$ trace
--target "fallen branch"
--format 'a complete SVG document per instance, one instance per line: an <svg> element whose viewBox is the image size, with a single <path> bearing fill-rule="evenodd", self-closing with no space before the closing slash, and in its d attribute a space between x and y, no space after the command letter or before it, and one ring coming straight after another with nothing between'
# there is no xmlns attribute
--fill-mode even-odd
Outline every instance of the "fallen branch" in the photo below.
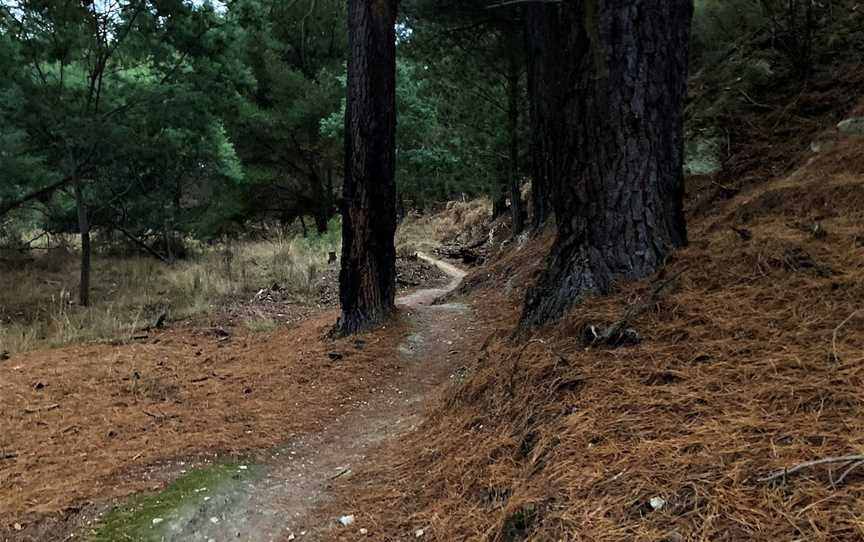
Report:
<svg viewBox="0 0 864 542"><path fill-rule="evenodd" d="M166 264L171 264L170 260L156 251L141 240L136 237L124 228L119 226L116 226L118 230L126 237L136 245L152 256Z"/></svg>
<svg viewBox="0 0 864 542"><path fill-rule="evenodd" d="M841 476L836 483L842 482L848 475L853 470L859 466L864 465L864 455L852 455L848 456L832 457L802 463L793 467L777 471L768 476L757 479L761 482L769 482L780 478L784 478L790 475L806 469L827 464L836 464L841 463L846 465L853 464Z"/></svg>

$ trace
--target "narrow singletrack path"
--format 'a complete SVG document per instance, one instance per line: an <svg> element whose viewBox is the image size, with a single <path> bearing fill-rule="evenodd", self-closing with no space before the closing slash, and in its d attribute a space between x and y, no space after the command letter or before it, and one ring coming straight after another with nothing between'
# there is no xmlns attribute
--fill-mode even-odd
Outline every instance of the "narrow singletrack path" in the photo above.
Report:
<svg viewBox="0 0 864 542"><path fill-rule="evenodd" d="M328 422L324 430L294 440L272 453L270 461L253 468L262 474L217 488L203 505L192 509L178 510L166 527L164 541L217 542L232 540L259 542L294 540L319 540L326 537L327 530L335 527L337 518L314 518L312 512L328 499L330 485L335 478L349 478L352 472L376 446L410 432L422 418L425 405L432 392L450 377L453 368L451 360L470 329L470 310L463 304L434 304L437 300L459 287L465 273L454 266L421 253L418 257L437 266L452 278L445 288L419 290L397 300L397 304L411 323L411 334L393 355L398 357L402 370L399 377L374 394L374 398L359 408ZM344 510L347 516L358 511ZM286 406L286 415L290 416L290 409Z"/></svg>

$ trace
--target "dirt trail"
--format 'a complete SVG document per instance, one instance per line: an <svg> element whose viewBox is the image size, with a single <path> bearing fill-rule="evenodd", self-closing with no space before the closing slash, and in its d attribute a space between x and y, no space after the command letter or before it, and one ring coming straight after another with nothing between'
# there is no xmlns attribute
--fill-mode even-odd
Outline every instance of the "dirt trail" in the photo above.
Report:
<svg viewBox="0 0 864 542"><path fill-rule="evenodd" d="M334 479L350 477L353 470L376 445L411 431L420 420L425 402L433 390L450 376L452 365L449 361L457 351L468 330L469 309L461 304L432 305L435 301L458 287L466 273L451 265L420 253L420 258L439 267L453 279L445 288L421 290L396 300L412 324L412 333L400 347L398 353L404 366L402 374L383 389L377 390L373 398L361 408L336 419L323 431L300 438L273 452L269 462L253 467L261 474L214 489L209 499L201 506L177 510L164 529L166 541L212 541L237 540L248 541L315 540L324 537L330 528L352 529L337 524L336 518L315 518L311 513L327 499L329 486ZM344 510L347 516L358 511Z"/></svg>

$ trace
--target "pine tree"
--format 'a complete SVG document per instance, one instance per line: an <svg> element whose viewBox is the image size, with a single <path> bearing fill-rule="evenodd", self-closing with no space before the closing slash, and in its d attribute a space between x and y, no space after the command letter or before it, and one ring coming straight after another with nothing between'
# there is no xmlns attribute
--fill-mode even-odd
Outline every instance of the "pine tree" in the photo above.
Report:
<svg viewBox="0 0 864 542"><path fill-rule="evenodd" d="M539 282L527 295L522 321L524 326L558 319L571 305L591 294L608 292L617 281L645 277L663 265L671 250L686 243L686 229L683 208L683 106L686 94L689 30L693 7L692 0L584 0L572 0L559 7L560 47L540 53L557 56L560 69L543 72L544 85L565 85L556 98L562 123L560 135L543 139L554 143L555 167L550 181L558 226L557 238Z"/></svg>
<svg viewBox="0 0 864 542"><path fill-rule="evenodd" d="M335 330L342 335L354 334L388 318L395 311L395 249L396 211L395 164L396 102L395 95L395 26L398 1L394 0L349 0L349 47L347 97L345 124L345 177L343 187L343 230L340 287L341 316Z"/></svg>

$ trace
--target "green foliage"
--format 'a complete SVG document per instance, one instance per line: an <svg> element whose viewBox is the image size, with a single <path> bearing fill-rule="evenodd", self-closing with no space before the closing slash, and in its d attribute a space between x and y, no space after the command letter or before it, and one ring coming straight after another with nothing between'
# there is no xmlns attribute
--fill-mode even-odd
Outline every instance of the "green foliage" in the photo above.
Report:
<svg viewBox="0 0 864 542"><path fill-rule="evenodd" d="M0 132L0 155L13 180L0 197L15 198L62 178L81 183L90 221L95 228L123 229L140 238L169 222L176 232L194 231L208 209L208 201L224 187L243 181L242 166L224 128L224 120L240 108L243 92L252 85L251 73L239 59L238 32L208 5L198 5L177 1L126 0L118 2L84 4L24 0L2 3L0 48L13 76L4 82L3 128ZM61 191L51 200L43 200L46 218L42 226L51 231L75 231L77 219L70 197ZM37 157L22 149L40 149Z"/></svg>

